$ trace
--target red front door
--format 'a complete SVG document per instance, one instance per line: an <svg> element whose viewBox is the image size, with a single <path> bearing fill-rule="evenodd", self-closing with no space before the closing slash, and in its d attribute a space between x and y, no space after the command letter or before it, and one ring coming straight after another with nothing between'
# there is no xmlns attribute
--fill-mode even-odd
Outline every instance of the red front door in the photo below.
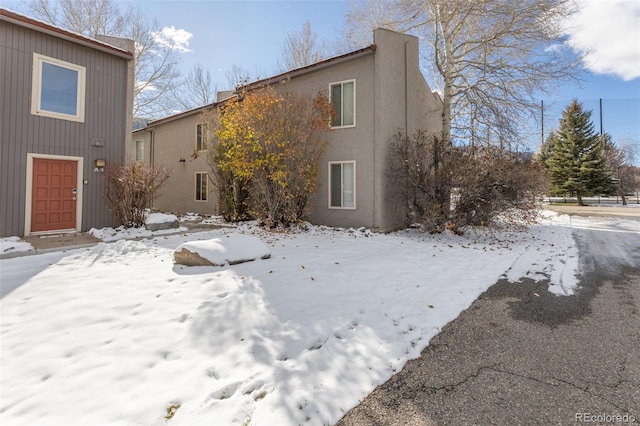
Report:
<svg viewBox="0 0 640 426"><path fill-rule="evenodd" d="M71 229L76 229L77 165L76 161L50 159L33 158L33 167L32 211L31 220L31 231L36 232Z"/></svg>

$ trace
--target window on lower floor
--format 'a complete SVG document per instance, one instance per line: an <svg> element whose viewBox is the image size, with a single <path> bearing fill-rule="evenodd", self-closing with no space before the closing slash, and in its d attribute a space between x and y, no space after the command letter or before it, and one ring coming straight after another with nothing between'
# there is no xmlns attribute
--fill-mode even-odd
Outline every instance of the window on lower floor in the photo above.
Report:
<svg viewBox="0 0 640 426"><path fill-rule="evenodd" d="M207 188L208 180L208 173L204 172L198 172L195 176L195 201L207 201L208 197L208 192Z"/></svg>
<svg viewBox="0 0 640 426"><path fill-rule="evenodd" d="M136 152L135 159L138 163L144 161L144 141L140 140L139 140L135 142L135 146Z"/></svg>
<svg viewBox="0 0 640 426"><path fill-rule="evenodd" d="M32 91L31 113L35 115L80 122L84 122L85 94L85 67L70 63L57 59L34 53L33 58Z"/></svg>
<svg viewBox="0 0 640 426"><path fill-rule="evenodd" d="M348 161L344 162L329 162L329 208L338 208L355 209L355 161Z"/></svg>

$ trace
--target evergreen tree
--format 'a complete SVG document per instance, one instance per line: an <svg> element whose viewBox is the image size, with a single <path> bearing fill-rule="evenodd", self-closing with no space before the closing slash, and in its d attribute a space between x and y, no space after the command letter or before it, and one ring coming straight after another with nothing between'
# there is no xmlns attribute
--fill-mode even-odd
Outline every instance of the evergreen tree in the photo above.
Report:
<svg viewBox="0 0 640 426"><path fill-rule="evenodd" d="M564 109L560 123L560 128L549 136L546 144L550 146L550 154L546 160L547 170L552 192L557 195L576 195L579 205L584 205L581 197L597 194L611 193L612 189L612 182L607 170L603 147L603 142L594 130L594 126L591 120L591 111L584 111L582 105L576 99Z"/></svg>

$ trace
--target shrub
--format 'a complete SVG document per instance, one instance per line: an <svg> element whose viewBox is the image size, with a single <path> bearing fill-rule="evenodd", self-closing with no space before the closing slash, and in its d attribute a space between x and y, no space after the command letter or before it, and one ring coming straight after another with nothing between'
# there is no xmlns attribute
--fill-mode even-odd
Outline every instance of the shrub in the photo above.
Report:
<svg viewBox="0 0 640 426"><path fill-rule="evenodd" d="M467 225L488 225L498 216L512 220L530 221L537 216L536 198L544 193L544 176L537 163L531 158L525 158L518 154L488 147L476 149L460 148L456 150L456 168L454 184L457 190L451 219L458 228Z"/></svg>
<svg viewBox="0 0 640 426"><path fill-rule="evenodd" d="M544 176L537 163L530 158L500 149L489 147L444 147L436 136L431 136L423 131L418 131L411 137L407 137L399 130L391 144L391 161L390 172L396 193L407 210L407 223L419 223L425 231L440 232L446 229L460 234L465 226L488 225L498 217L514 220L531 220L537 216L536 197L542 194L544 189Z"/></svg>
<svg viewBox="0 0 640 426"><path fill-rule="evenodd" d="M152 200L161 195L158 191L170 176L163 167L136 162L123 165L110 167L106 175L106 203L108 208L114 216L118 224L128 227L140 227L144 225L145 217L145 209L150 207Z"/></svg>
<svg viewBox="0 0 640 426"><path fill-rule="evenodd" d="M265 88L243 94L240 99L232 101L221 111L214 125L218 143L213 156L218 178L228 188L220 194L227 205L226 211L240 218L248 212L268 227L287 226L302 219L305 213L309 196L317 188L318 162L327 145L323 135L328 130L332 110L327 96L320 92L314 97L289 93L279 94L272 88Z"/></svg>
<svg viewBox="0 0 640 426"><path fill-rule="evenodd" d="M443 232L449 218L449 201L451 166L450 149L445 149L441 139L422 130L418 130L413 136L407 137L401 129L394 136L390 146L391 151L390 176L395 193L401 204L406 210L408 224L417 223L430 232Z"/></svg>

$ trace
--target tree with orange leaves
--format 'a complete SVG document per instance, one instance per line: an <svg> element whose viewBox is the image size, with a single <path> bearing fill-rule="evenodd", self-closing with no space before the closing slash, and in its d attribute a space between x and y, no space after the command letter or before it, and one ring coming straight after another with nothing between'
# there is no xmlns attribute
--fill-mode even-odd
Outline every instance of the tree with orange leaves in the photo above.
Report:
<svg viewBox="0 0 640 426"><path fill-rule="evenodd" d="M317 189L318 162L327 145L325 135L328 130L332 111L328 97L320 92L313 97L288 93L279 93L268 87L243 93L240 97L229 102L219 113L214 127L218 143L213 154L215 165L219 172L231 178L233 185L227 201L234 212L243 206L239 195L244 191L248 192L247 211L264 225L272 228L280 226L285 227L302 219L305 213L310 195Z"/></svg>

